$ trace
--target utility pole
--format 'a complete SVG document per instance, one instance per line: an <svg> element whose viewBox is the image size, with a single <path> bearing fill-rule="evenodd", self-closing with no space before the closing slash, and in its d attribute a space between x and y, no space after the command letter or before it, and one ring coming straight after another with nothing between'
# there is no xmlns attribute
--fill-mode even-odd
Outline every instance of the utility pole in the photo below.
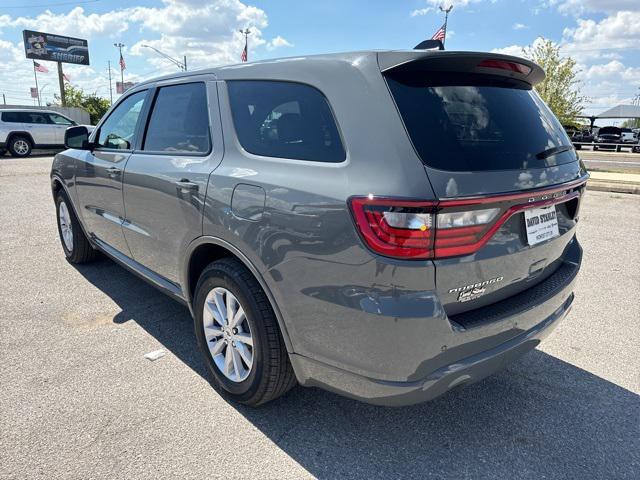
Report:
<svg viewBox="0 0 640 480"><path fill-rule="evenodd" d="M183 55L183 62L184 70L186 73L187 69L187 59L186 55Z"/></svg>
<svg viewBox="0 0 640 480"><path fill-rule="evenodd" d="M123 92L124 92L123 67L123 62L122 49L125 45L123 43L119 42L118 43L114 43L114 46L119 49L119 54L120 56L119 60L121 73L121 87Z"/></svg>
<svg viewBox="0 0 640 480"><path fill-rule="evenodd" d="M244 31L240 28L239 32L244 35L245 41L245 48L244 46L245 57L244 61L248 63L248 35L252 32L247 27Z"/></svg>
<svg viewBox="0 0 640 480"><path fill-rule="evenodd" d="M66 106L65 90L64 86L64 82L62 66L62 62L57 62L58 72L58 76L60 92L61 103L63 107ZM39 101L40 103L40 99L39 97Z"/></svg>
<svg viewBox="0 0 640 480"><path fill-rule="evenodd" d="M3 96L3 104L6 105L6 97L4 93L2 94Z"/></svg>
<svg viewBox="0 0 640 480"><path fill-rule="evenodd" d="M112 84L112 78L111 74L110 59L108 62L108 67L109 83L110 101L110 105L114 104L113 103Z"/></svg>
<svg viewBox="0 0 640 480"><path fill-rule="evenodd" d="M447 30L448 16L451 11L453 8L453 4L451 4L448 8L444 9L442 5L438 8L445 13L445 18L444 29L445 35L443 39L443 47L444 47L446 40Z"/></svg>

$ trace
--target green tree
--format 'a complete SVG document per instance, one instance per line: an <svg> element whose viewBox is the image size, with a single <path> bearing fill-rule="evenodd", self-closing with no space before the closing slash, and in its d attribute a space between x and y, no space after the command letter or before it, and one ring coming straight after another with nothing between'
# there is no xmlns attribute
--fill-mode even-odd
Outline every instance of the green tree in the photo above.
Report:
<svg viewBox="0 0 640 480"><path fill-rule="evenodd" d="M622 124L622 127L635 129L636 128L640 128L640 119L627 119L629 120L625 120Z"/></svg>
<svg viewBox="0 0 640 480"><path fill-rule="evenodd" d="M546 73L545 80L534 86L537 92L558 118L562 124L569 124L576 123L576 116L580 115L587 100L580 92L580 82L577 77L579 71L575 60L570 57L563 57L560 53L560 47L551 40L540 38L531 47L523 49L525 57L540 65Z"/></svg>
<svg viewBox="0 0 640 480"><path fill-rule="evenodd" d="M79 107L84 109L89 113L91 122L95 126L110 107L110 103L107 99L97 96L95 92L91 94L86 94L81 88L72 86L70 83L65 83L65 94L66 106L71 107ZM55 99L54 104L61 105L61 100L59 95L54 95Z"/></svg>

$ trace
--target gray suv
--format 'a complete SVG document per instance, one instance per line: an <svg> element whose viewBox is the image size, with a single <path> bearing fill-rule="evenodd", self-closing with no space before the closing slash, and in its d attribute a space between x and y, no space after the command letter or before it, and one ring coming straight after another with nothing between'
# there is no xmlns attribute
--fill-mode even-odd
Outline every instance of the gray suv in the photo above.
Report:
<svg viewBox="0 0 640 480"><path fill-rule="evenodd" d="M90 135L83 126L67 130L67 150L55 156L51 177L62 247L70 263L88 262L100 251L191 309L196 336L214 387L233 400L256 406L280 396L296 384L319 387L374 404L403 405L424 401L483 378L536 346L569 311L582 254L575 232L587 174L561 125L531 87L545 77L540 67L520 58L487 53L424 51L369 51L267 61L168 76L138 84L120 99Z"/></svg>
<svg viewBox="0 0 640 480"><path fill-rule="evenodd" d="M74 121L54 111L26 109L7 109L0 111L0 155L8 150L13 157L28 157L34 148L43 149L58 149L64 147L65 132L68 127L78 125Z"/></svg>

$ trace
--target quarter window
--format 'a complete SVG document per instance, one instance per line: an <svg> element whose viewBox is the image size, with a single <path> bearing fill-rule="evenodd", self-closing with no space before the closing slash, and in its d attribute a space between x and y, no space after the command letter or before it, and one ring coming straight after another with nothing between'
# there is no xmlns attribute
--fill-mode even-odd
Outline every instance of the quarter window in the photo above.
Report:
<svg viewBox="0 0 640 480"><path fill-rule="evenodd" d="M142 91L131 95L118 105L100 128L98 142L101 147L116 149L131 149L135 146L136 127L145 99L147 92Z"/></svg>
<svg viewBox="0 0 640 480"><path fill-rule="evenodd" d="M190 83L159 88L147 128L143 150L159 152L206 153L210 148L209 119L205 83Z"/></svg>
<svg viewBox="0 0 640 480"><path fill-rule="evenodd" d="M2 120L3 122L14 123L22 123L26 122L21 112L3 112L2 115Z"/></svg>
<svg viewBox="0 0 640 480"><path fill-rule="evenodd" d="M340 162L345 160L345 152L331 110L325 97L320 91L311 86L290 82L264 81L228 81L228 88L233 119L239 142L245 150L251 153L264 156L326 162Z"/></svg>
<svg viewBox="0 0 640 480"><path fill-rule="evenodd" d="M72 125L73 123L72 121L67 118L60 115L54 114L50 114L48 115L52 123L58 125Z"/></svg>

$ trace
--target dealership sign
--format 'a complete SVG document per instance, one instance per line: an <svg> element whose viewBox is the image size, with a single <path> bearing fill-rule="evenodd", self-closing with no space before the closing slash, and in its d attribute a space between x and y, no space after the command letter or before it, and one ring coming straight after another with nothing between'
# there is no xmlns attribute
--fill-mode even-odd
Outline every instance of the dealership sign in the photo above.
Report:
<svg viewBox="0 0 640 480"><path fill-rule="evenodd" d="M84 65L89 65L89 57L87 40L27 30L23 30L23 34L26 57L32 59Z"/></svg>

